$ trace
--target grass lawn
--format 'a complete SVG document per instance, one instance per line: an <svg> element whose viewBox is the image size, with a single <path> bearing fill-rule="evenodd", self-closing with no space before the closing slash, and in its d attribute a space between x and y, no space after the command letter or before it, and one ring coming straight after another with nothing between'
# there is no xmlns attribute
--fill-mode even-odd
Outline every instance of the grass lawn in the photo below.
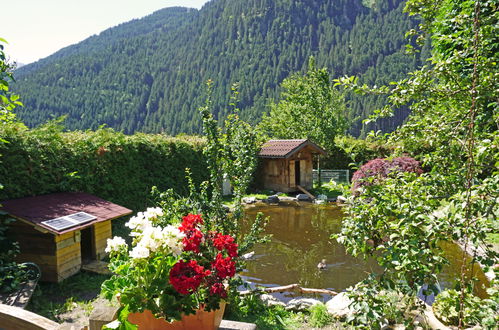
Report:
<svg viewBox="0 0 499 330"><path fill-rule="evenodd" d="M101 283L110 276L81 272L59 283L49 283L39 282L37 287L27 307L28 310L57 322L61 322L60 315L70 311L76 307L80 307L90 314L92 310L92 306L91 302L99 295Z"/></svg>

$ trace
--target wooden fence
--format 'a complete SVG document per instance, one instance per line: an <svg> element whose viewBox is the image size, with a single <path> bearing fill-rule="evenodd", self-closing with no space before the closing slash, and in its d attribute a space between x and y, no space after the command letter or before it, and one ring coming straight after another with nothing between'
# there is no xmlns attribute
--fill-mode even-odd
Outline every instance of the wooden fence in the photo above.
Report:
<svg viewBox="0 0 499 330"><path fill-rule="evenodd" d="M348 170L337 170L321 169L321 175L320 173L321 178L321 182L329 182L332 180L336 182L337 183L350 183L350 171ZM318 176L319 178L318 170L313 170L313 178L314 182L318 182Z"/></svg>

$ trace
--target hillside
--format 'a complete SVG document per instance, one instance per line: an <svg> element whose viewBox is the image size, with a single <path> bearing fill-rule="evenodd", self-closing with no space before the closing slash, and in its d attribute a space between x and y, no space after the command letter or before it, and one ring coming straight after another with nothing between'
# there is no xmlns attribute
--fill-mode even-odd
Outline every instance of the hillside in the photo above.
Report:
<svg viewBox="0 0 499 330"><path fill-rule="evenodd" d="M403 4L401 0L377 0L368 8L359 0L212 0L200 10L168 7L142 19L129 22L107 30L80 43L63 49L47 58L16 70L17 83L13 88L22 96L25 106L17 115L31 127L52 118L67 114L66 126L71 129L95 128L102 124L130 133L136 131L178 133L197 133L201 127L197 109L205 100L205 81L211 79L216 82L213 93L215 110L223 117L226 113L231 83L239 82L243 117L255 122L267 108L269 100L278 98L280 82L291 73L306 69L309 55L316 56L318 66L327 66L335 76L350 74L360 75L365 82L378 84L398 78L418 65L421 60L402 55L405 43L404 34L414 23L402 12ZM351 105L359 116L366 117L381 100L352 98ZM389 130L402 121L403 117L387 120L378 128Z"/></svg>

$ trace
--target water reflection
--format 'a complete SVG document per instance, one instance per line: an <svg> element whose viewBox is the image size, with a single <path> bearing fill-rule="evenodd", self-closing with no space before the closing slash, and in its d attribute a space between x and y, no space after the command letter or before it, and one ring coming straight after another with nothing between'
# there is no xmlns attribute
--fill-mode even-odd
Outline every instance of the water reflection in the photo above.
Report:
<svg viewBox="0 0 499 330"><path fill-rule="evenodd" d="M252 282L264 286L277 286L298 283L304 287L315 288L325 288L337 291L341 291L366 277L366 272L379 271L375 262L354 258L346 254L344 247L335 241L330 239L331 234L336 233L340 230L342 215L340 208L331 206L319 206L308 203L293 202L283 206L260 205L246 209L248 223L253 220L259 211L270 217L266 232L273 235L270 242L255 247L255 259L247 264L247 268L242 275ZM316 267L322 259L326 259L327 266L326 270L320 270Z"/></svg>
<svg viewBox="0 0 499 330"><path fill-rule="evenodd" d="M247 267L242 274L250 283L270 287L298 283L303 287L328 289L336 291L341 291L364 279L368 273L373 272L380 273L381 270L373 260L364 261L346 254L344 247L330 238L331 234L340 232L342 215L341 207L328 205L316 205L309 203L288 202L275 206L264 204L253 205L246 209L247 218L243 227L248 228L258 212L270 217L266 232L272 235L271 241L254 248L255 254L253 260L247 263ZM451 262L444 270L440 277L442 287L452 287L459 272L461 256L459 248L454 244L444 244L443 248ZM486 282L482 271L475 265L475 275L480 278L482 283ZM326 270L320 270L316 267L322 259L326 259L327 266ZM484 290L480 289L478 293L483 296Z"/></svg>

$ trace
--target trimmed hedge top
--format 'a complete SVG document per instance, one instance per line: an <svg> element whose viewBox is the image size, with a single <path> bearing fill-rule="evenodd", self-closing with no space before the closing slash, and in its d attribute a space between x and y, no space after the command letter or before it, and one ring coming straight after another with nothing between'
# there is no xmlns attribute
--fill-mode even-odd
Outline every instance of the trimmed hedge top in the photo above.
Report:
<svg viewBox="0 0 499 330"><path fill-rule="evenodd" d="M4 200L64 191L80 191L87 192L135 210L143 209L146 205L152 186L156 186L161 190L172 188L180 194L187 192L187 181L185 177L185 169L190 167L195 183L206 180L208 176L205 159L202 152L205 142L203 138L192 136L170 137L159 134L142 134L126 135L107 128L101 128L95 131L80 131L64 132L58 122L52 122L36 129L28 129L22 124L7 125L0 129L0 136L9 142L0 144L0 182L4 185L4 189L0 190L0 200Z"/></svg>

